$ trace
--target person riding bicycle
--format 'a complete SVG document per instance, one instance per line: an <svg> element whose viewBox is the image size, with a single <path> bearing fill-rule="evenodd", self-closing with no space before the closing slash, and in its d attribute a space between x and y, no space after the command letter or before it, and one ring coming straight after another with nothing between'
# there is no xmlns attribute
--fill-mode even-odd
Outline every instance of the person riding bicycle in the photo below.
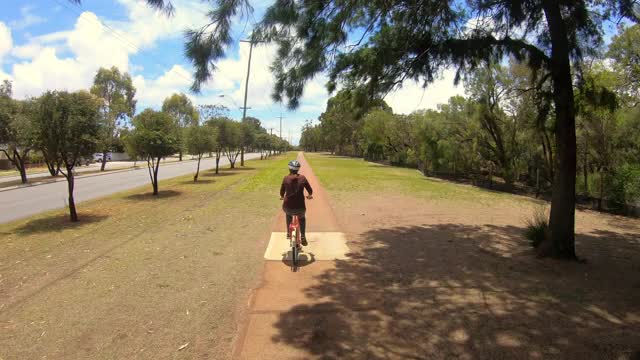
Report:
<svg viewBox="0 0 640 360"><path fill-rule="evenodd" d="M307 199L312 199L313 190L310 185L305 176L298 173L301 165L297 160L293 160L288 163L289 175L284 176L280 191L280 197L283 202L283 209L286 215L287 234L287 238L290 239L291 235L289 228L295 214L299 217L301 240L302 245L306 246L308 245L305 232L306 224L306 220L305 215L306 211L304 189L308 192Z"/></svg>

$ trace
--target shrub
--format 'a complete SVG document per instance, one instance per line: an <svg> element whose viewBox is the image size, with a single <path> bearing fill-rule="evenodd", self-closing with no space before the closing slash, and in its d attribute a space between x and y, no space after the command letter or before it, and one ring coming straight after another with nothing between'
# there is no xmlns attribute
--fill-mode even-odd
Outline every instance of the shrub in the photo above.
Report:
<svg viewBox="0 0 640 360"><path fill-rule="evenodd" d="M544 207L540 207L534 212L533 216L525 221L525 228L524 235L526 239L530 241L531 246L537 249L540 245L546 238L549 231L548 218L548 214Z"/></svg>

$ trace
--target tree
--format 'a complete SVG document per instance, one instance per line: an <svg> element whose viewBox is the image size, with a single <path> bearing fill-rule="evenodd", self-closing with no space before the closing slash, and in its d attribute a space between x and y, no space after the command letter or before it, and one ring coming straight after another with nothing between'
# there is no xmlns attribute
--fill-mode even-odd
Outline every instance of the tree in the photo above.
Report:
<svg viewBox="0 0 640 360"><path fill-rule="evenodd" d="M619 15L638 22L640 14L635 0L522 0L518 1L506 0L467 2L463 11L458 3L438 0L428 0L409 4L404 1L333 1L329 2L289 1L276 1L266 12L254 34L255 38L278 43L278 56L272 67L275 76L274 99L287 101L292 109L298 106L305 84L320 72L329 69L329 90L335 90L338 82L365 84L368 95L384 94L408 79L424 81L425 85L433 81L441 67L448 65L456 66L459 75L488 61L498 62L507 54L527 63L533 70L545 70L553 84L552 92L555 115L556 156L550 220L551 237L548 255L559 258L575 259L575 190L576 154L575 115L572 73L579 72L584 54L592 53L601 42L601 23ZM232 42L230 19L247 8L246 1L222 0L210 14L211 25L187 33L186 56L192 60L195 70L193 90L199 90L202 84L210 79L217 60L224 56L224 48ZM351 33L363 34L353 45Z"/></svg>
<svg viewBox="0 0 640 360"><path fill-rule="evenodd" d="M199 119L201 123L203 123L211 119L218 118L218 117L227 116L229 112L229 110L226 106L222 105L215 105L208 104L204 105L198 105L197 110L199 115Z"/></svg>
<svg viewBox="0 0 640 360"><path fill-rule="evenodd" d="M340 91L334 96L328 100L326 110L320 115L320 121L326 137L332 139L331 141L335 147L332 151L342 154L357 156L361 155L361 151L359 143L363 119L366 113L373 109L389 109L388 105L382 100L377 98L371 99L365 94L361 88L348 88Z"/></svg>
<svg viewBox="0 0 640 360"><path fill-rule="evenodd" d="M218 125L219 138L220 144L230 164L230 168L234 170L237 158L241 150L242 144L241 146L242 137L241 128L241 124L230 119L223 119Z"/></svg>
<svg viewBox="0 0 640 360"><path fill-rule="evenodd" d="M242 121L243 123L247 123L250 127L255 133L265 132L266 134L266 130L262 127L261 121L255 117L247 116Z"/></svg>
<svg viewBox="0 0 640 360"><path fill-rule="evenodd" d="M129 138L132 133L131 129L126 128L121 131L120 135L125 151L128 155L130 159L134 161L134 169L138 163L136 162L140 159L140 155L137 152L138 150L133 142Z"/></svg>
<svg viewBox="0 0 640 360"><path fill-rule="evenodd" d="M616 74L604 69L598 64L585 72L581 86L576 94L576 102L580 133L582 142L583 162L583 171L585 191L589 188L587 178L590 164L599 172L599 191L598 210L602 210L602 201L605 196L605 187L610 184L613 178L615 159L617 121L615 112L618 107L618 99L611 89L615 87L617 78Z"/></svg>
<svg viewBox="0 0 640 360"><path fill-rule="evenodd" d="M613 60L612 64L615 71L619 77L619 84L618 89L623 101L628 102L634 107L640 104L640 88L638 85L640 82L640 25L636 24L627 28L623 28L618 35L614 36L610 45L607 55Z"/></svg>
<svg viewBox="0 0 640 360"><path fill-rule="evenodd" d="M216 129L214 127L203 125L192 125L187 131L186 140L188 152L193 155L196 155L198 160L196 173L194 176L194 182L197 182L199 174L200 164L202 157L205 153L213 152L217 147L218 134Z"/></svg>
<svg viewBox="0 0 640 360"><path fill-rule="evenodd" d="M245 118L240 124L240 139L241 161L241 166L244 166L244 153L251 147L255 144L256 132L256 124L249 119L258 120L258 129L259 127L259 120L252 118Z"/></svg>
<svg viewBox="0 0 640 360"><path fill-rule="evenodd" d="M11 83L6 81L0 90L0 152L4 153L9 160L18 170L20 174L22 183L27 183L26 165L26 161L30 151L34 148L35 142L33 135L33 125L31 120L30 111L32 105L30 101L17 101L11 98Z"/></svg>
<svg viewBox="0 0 640 360"><path fill-rule="evenodd" d="M0 86L0 98L11 98L13 94L12 87L12 82L9 80L5 79Z"/></svg>
<svg viewBox="0 0 640 360"><path fill-rule="evenodd" d="M132 118L135 112L136 102L135 98L136 90L133 85L131 77L128 73L121 73L118 68L114 66L110 69L100 68L95 75L91 93L104 100L104 102L101 113L103 124L101 131L98 149L102 154L101 172L105 170L107 154L113 150L119 140L120 130L125 121Z"/></svg>
<svg viewBox="0 0 640 360"><path fill-rule="evenodd" d="M206 121L205 126L213 127L217 136L214 149L216 165L215 170L215 174L219 174L219 162L222 155L225 149L225 141L223 137L225 136L224 127L226 122L232 122L232 120L223 116L210 118Z"/></svg>
<svg viewBox="0 0 640 360"><path fill-rule="evenodd" d="M185 94L181 93L179 94L174 94L164 100L162 107L162 111L168 114L173 118L176 125L177 136L179 143L179 161L182 161L182 157L185 147L184 134L184 130L191 126L199 124L199 114L189 98Z"/></svg>
<svg viewBox="0 0 640 360"><path fill-rule="evenodd" d="M163 112L159 112L149 109L147 109L135 117L133 121L134 129L127 138L128 146L135 148L135 153L147 160L149 174L153 189L153 195L158 195L158 174L161 159L178 151L179 144L177 136L176 124L171 116Z"/></svg>
<svg viewBox="0 0 640 360"><path fill-rule="evenodd" d="M268 151L270 147L270 140L269 136L265 131L264 133L260 133L256 135L256 146L259 151L260 151L261 155L261 160L262 160L268 156Z"/></svg>
<svg viewBox="0 0 640 360"><path fill-rule="evenodd" d="M74 93L49 91L36 100L36 108L34 112L34 132L38 142L50 158L63 165L65 170L60 172L67 178L68 188L68 203L71 221L76 222L78 218L74 198L74 166L84 157L91 156L96 150L99 138L101 124L100 115L101 100L88 92L82 91Z"/></svg>
<svg viewBox="0 0 640 360"><path fill-rule="evenodd" d="M517 136L521 126L519 119L515 115L515 109L512 109L511 114L506 114L509 109L508 102L514 94L514 79L506 68L498 64L490 64L484 67L479 68L469 76L465 84L467 91L478 104L475 116L484 134L480 139L485 159L494 163L501 170L501 174L507 185L512 185L515 179L515 170L519 148Z"/></svg>

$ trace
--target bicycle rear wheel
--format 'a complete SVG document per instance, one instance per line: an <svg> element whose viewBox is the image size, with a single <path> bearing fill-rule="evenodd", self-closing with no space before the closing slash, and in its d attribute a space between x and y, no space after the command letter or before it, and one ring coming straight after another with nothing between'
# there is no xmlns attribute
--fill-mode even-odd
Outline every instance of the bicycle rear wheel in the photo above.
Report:
<svg viewBox="0 0 640 360"><path fill-rule="evenodd" d="M297 237L299 236L297 228L292 232L291 236L292 240L291 242L292 246L292 263L296 265L298 264L299 248L298 250Z"/></svg>

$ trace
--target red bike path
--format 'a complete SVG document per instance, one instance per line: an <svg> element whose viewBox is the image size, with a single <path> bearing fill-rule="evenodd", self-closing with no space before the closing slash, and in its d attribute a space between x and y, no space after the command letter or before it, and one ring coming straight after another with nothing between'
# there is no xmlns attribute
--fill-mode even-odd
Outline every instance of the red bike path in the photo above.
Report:
<svg viewBox="0 0 640 360"><path fill-rule="evenodd" d="M330 328L331 322L326 319L331 316L326 311L306 312L303 317L304 321L290 321L297 310L304 311L312 306L328 301L328 299L312 298L305 290L317 283L319 276L335 267L335 261L315 261L302 263L295 273L285 261L265 261L261 284L251 295L248 312L240 329L240 334L237 339L233 356L236 359L310 359L318 356L290 339L290 334L331 334L335 329ZM307 232L340 232L339 226L326 194L301 152L297 157L301 164L301 174L305 175L313 189L313 200L307 201ZM285 232L285 215L281 210L272 227L272 232Z"/></svg>

